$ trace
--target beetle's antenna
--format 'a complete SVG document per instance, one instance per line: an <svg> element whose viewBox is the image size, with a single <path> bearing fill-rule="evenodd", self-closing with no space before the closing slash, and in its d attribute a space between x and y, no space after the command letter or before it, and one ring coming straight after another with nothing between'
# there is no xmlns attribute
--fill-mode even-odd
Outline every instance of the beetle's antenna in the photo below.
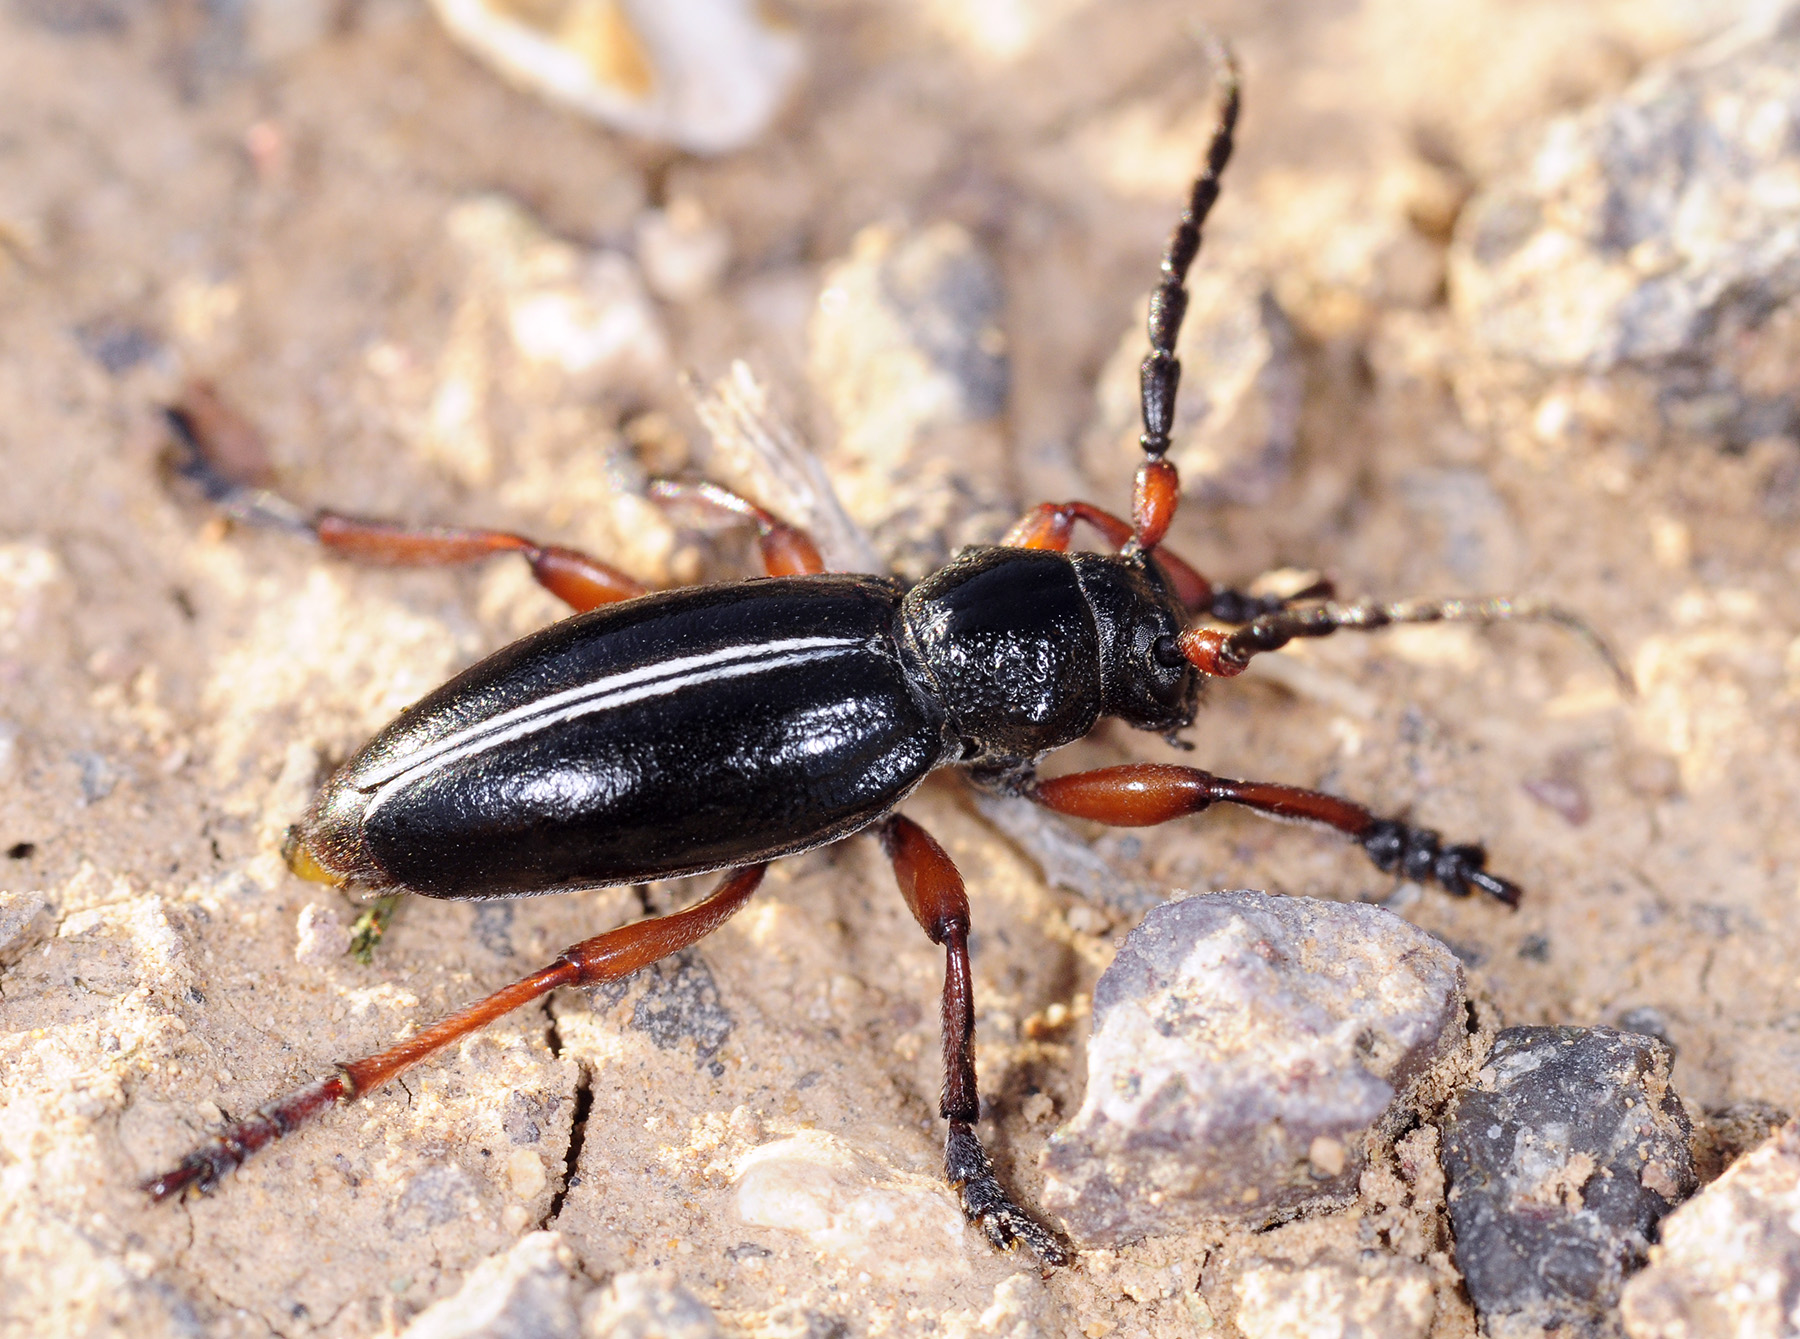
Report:
<svg viewBox="0 0 1800 1339"><path fill-rule="evenodd" d="M1634 680L1609 646L1586 622L1565 608L1542 600L1494 597L1482 599L1421 600L1341 604L1329 601L1314 606L1268 613L1235 630L1196 628L1180 634L1181 653L1203 673L1217 677L1232 677L1242 672L1255 655L1279 649L1295 639L1324 637L1343 629L1367 631L1399 624L1456 623L1484 625L1528 621L1556 623L1574 633L1599 656L1627 696L1636 694Z"/></svg>
<svg viewBox="0 0 1800 1339"><path fill-rule="evenodd" d="M1174 350L1189 300L1184 281L1200 249L1203 224L1219 195L1222 173L1231 156L1241 103L1239 68L1235 56L1221 41L1209 42L1217 65L1221 105L1202 171L1193 184L1189 202L1168 242L1160 266L1161 278L1150 299L1147 327L1151 350L1140 366L1143 432L1139 440L1148 459L1138 472L1134 482L1132 513L1136 543L1142 550L1152 550L1161 542L1175 513L1180 489L1176 468L1167 458L1181 367Z"/></svg>

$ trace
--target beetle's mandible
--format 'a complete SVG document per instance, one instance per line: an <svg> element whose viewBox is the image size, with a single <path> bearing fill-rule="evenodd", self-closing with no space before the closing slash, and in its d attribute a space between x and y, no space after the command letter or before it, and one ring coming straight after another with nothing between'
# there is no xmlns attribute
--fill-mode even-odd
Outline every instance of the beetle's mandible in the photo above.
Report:
<svg viewBox="0 0 1800 1339"><path fill-rule="evenodd" d="M888 577L828 573L808 536L756 505L707 483L657 482L653 495L733 512L757 528L767 578L654 593L596 558L503 532L417 527L302 511L234 479L208 456L204 404L192 401L168 410L179 470L232 515L301 532L336 554L385 563L450 564L510 551L526 557L538 581L580 612L484 659L403 713L332 776L290 836L284 853L295 873L330 884L449 898L499 898L727 870L717 889L686 909L621 927L572 947L546 968L381 1053L349 1062L228 1127L143 1186L157 1200L212 1186L253 1153L322 1111L367 1092L484 1024L558 987L615 980L697 941L749 900L768 862L870 829L879 836L918 924L947 954L942 1003L946 1172L968 1214L997 1246L1022 1242L1047 1265L1066 1262L1069 1248L1002 1188L977 1137L969 904L960 875L934 838L894 809L934 768L960 766L978 782L1068 815L1116 825L1154 825L1222 803L1332 827L1357 842L1380 869L1516 904L1518 888L1486 870L1484 852L1327 794L1165 764L1132 764L1042 780L1034 769L1044 753L1084 737L1103 716L1169 736L1191 724L1206 679L1231 676L1292 639L1405 622L1549 619L1586 631L1553 605L1506 599L1337 604L1324 583L1287 598L1260 598L1216 586L1161 546L1176 509L1180 481L1167 455L1180 367L1173 350L1187 302L1185 282L1231 149L1240 100L1235 66L1223 55L1220 114L1203 169L1163 257L1141 372L1145 459L1135 478L1130 521L1078 502L1038 505L995 546L972 549L910 590ZM1092 526L1112 552L1071 552L1076 525Z"/></svg>

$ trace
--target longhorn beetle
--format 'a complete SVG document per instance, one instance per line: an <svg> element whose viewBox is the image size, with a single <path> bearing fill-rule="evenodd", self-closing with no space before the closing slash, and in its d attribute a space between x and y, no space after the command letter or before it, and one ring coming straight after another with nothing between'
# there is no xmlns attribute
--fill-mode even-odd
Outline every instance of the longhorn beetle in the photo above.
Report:
<svg viewBox="0 0 1800 1339"><path fill-rule="evenodd" d="M870 829L880 838L910 911L946 957L942 1010L944 1168L966 1214L999 1247L1022 1241L1045 1265L1066 1263L1068 1248L1003 1189L977 1137L969 903L961 876L939 843L894 808L935 768L961 767L975 783L1075 817L1126 826L1158 824L1223 803L1334 828L1359 844L1379 869L1516 905L1520 889L1486 869L1484 850L1310 789L1217 776L1191 767L1140 762L1042 780L1037 761L1111 717L1170 737L1191 723L1206 681L1239 675L1254 657L1298 639L1404 623L1554 620L1592 638L1573 616L1542 602L1504 599L1337 603L1326 584L1280 599L1218 587L1161 545L1176 510L1180 480L1167 455L1180 369L1174 348L1188 298L1185 282L1232 149L1240 102L1237 69L1222 56L1219 118L1188 205L1168 242L1147 317L1150 350L1141 367L1144 461L1135 474L1130 521L1078 501L1034 507L995 546L971 548L909 590L890 577L828 573L810 537L759 506L709 483L655 482L652 496L730 513L755 527L766 578L655 592L592 556L504 532L413 526L300 509L238 480L208 456L206 423L191 405L167 410L179 470L231 515L304 533L332 553L373 562L442 565L510 551L525 557L537 581L578 612L478 662L402 714L327 780L283 848L294 873L327 884L445 898L500 898L727 871L717 889L687 908L624 926L572 946L550 965L377 1054L350 1061L219 1132L142 1188L157 1201L213 1185L255 1152L336 1104L363 1095L475 1030L556 988L617 980L705 937L747 902L770 862ZM1070 552L1076 525L1092 526L1113 552Z"/></svg>

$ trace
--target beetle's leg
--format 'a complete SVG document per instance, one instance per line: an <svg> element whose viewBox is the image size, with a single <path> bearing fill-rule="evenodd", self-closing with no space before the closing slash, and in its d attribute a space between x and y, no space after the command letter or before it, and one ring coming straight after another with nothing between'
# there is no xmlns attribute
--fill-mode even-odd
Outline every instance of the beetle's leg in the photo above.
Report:
<svg viewBox="0 0 1800 1339"><path fill-rule="evenodd" d="M1078 502L1040 503L1013 525L999 543L1004 546L1064 552L1069 548L1076 522L1085 522L1098 531L1115 550L1123 548L1134 536L1129 522L1091 504Z"/></svg>
<svg viewBox="0 0 1800 1339"><path fill-rule="evenodd" d="M1286 608L1299 601L1327 598L1333 593L1330 583L1323 580L1290 597L1258 597L1233 588L1217 587L1184 560L1165 549L1157 549L1154 560L1183 605L1191 612L1224 622L1243 623ZM1005 546L1066 552L1072 540L1075 525L1080 522L1093 526L1117 551L1132 543L1136 534L1131 523L1086 502L1041 503L1017 522L999 542Z"/></svg>
<svg viewBox="0 0 1800 1339"><path fill-rule="evenodd" d="M324 510L312 520L316 539L330 551L362 561L382 565L425 566L454 565L497 553L516 552L526 558L538 583L578 612L646 593L647 586L608 564L579 551L557 545L543 545L511 532L404 524L360 519Z"/></svg>
<svg viewBox="0 0 1800 1339"><path fill-rule="evenodd" d="M1399 624L1436 623L1490 624L1517 621L1549 621L1569 629L1592 647L1628 694L1634 688L1629 674L1606 644L1581 618L1555 605L1536 599L1487 598L1339 604L1329 601L1305 609L1286 609L1264 614L1236 630L1190 629L1180 636L1181 653L1204 674L1227 678L1241 673L1256 654L1279 649L1295 639L1323 637L1344 629L1371 630Z"/></svg>
<svg viewBox="0 0 1800 1339"><path fill-rule="evenodd" d="M896 814L884 821L879 832L907 904L933 943L946 947L946 968L942 1002L942 1039L944 1078L939 1112L947 1120L946 1175L959 1193L964 1212L999 1248L1022 1242L1045 1264L1062 1265L1070 1259L1067 1249L1053 1233L1017 1205L1000 1184L973 1128L980 1114L973 1046L974 1028L973 988L969 950L970 910L962 878L943 848L917 824Z"/></svg>
<svg viewBox="0 0 1800 1339"><path fill-rule="evenodd" d="M193 1185L205 1192L254 1153L339 1102L368 1093L419 1062L503 1016L561 986L588 985L624 977L705 937L739 909L758 887L767 865L759 864L732 871L708 897L680 911L626 925L572 946L549 966L461 1010L385 1051L337 1066L331 1075L314 1081L274 1101L249 1118L235 1122L184 1157L174 1169L144 1181L140 1187L154 1200L166 1199Z"/></svg>
<svg viewBox="0 0 1800 1339"><path fill-rule="evenodd" d="M827 569L815 543L804 531L781 520L771 512L718 485L709 482L659 479L650 482L649 497L664 503L689 505L741 518L757 528L759 548L767 575L774 576L821 573Z"/></svg>
<svg viewBox="0 0 1800 1339"><path fill-rule="evenodd" d="M1023 793L1040 805L1066 815L1124 827L1155 825L1205 810L1216 803L1232 803L1272 817L1310 821L1334 828L1358 842L1378 868L1418 882L1431 878L1455 896L1466 896L1477 889L1511 906L1517 906L1521 892L1515 884L1485 871L1486 854L1480 845L1442 845L1439 833L1394 820L1380 819L1360 805L1325 793L1269 783L1234 780L1184 766L1161 764L1128 764L1044 780L1032 778L1023 785Z"/></svg>
<svg viewBox="0 0 1800 1339"><path fill-rule="evenodd" d="M389 565L423 566L452 565L503 552L518 552L528 560L536 581L579 612L646 592L646 586L613 567L574 549L537 543L519 535L501 531L405 525L390 522L362 520L327 511L309 514L275 493L234 478L218 460L213 441L235 416L213 397L203 400L190 396L163 411L176 445L172 468L200 488L207 500L238 520L309 536L331 551L365 562Z"/></svg>

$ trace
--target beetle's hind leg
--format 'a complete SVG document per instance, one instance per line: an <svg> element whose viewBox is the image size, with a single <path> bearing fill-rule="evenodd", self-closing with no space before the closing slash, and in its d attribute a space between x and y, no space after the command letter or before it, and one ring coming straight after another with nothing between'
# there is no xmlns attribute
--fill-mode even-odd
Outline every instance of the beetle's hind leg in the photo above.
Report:
<svg viewBox="0 0 1800 1339"><path fill-rule="evenodd" d="M1045 1265L1062 1265L1071 1259L1068 1249L1051 1230L1018 1206L996 1178L992 1164L972 1128L979 1118L979 1099L973 1047L974 1029L973 986L969 951L970 909L962 879L946 852L918 824L894 814L881 825L880 836L908 905L933 943L945 946L946 970L942 1001L942 1039L944 1074L940 1113L948 1123L945 1166L947 1178L958 1191L964 1213L1000 1248L1023 1242Z"/></svg>
<svg viewBox="0 0 1800 1339"><path fill-rule="evenodd" d="M526 559L538 583L579 612L645 593L647 586L605 562L574 549L540 543L505 531L414 525L357 518L326 510L309 512L241 474L241 462L230 459L229 443L255 431L206 387L191 387L180 402L163 410L174 448L170 461L173 472L196 486L210 503L237 520L312 538L330 552L377 565L444 566L464 563L499 553L518 553Z"/></svg>
<svg viewBox="0 0 1800 1339"><path fill-rule="evenodd" d="M679 911L623 926L570 947L552 964L442 1020L385 1051L337 1066L332 1073L289 1093L225 1129L186 1155L175 1168L141 1182L141 1189L155 1201L166 1200L193 1186L205 1193L257 1151L343 1101L362 1096L466 1036L559 987L589 985L624 977L704 938L743 906L760 884L766 863L733 870L708 897Z"/></svg>
<svg viewBox="0 0 1800 1339"><path fill-rule="evenodd" d="M1023 783L1024 795L1054 812L1116 826L1150 826L1202 811L1217 803L1232 803L1272 817L1302 820L1333 828L1356 841L1379 869L1416 881L1432 880L1459 898L1478 890L1510 906L1518 906L1521 890L1512 882L1487 871L1484 848L1471 844L1445 845L1437 832L1396 820L1379 819L1365 807L1326 793L1269 783L1219 777L1192 767L1164 764L1128 764L1045 780L1031 779Z"/></svg>
<svg viewBox="0 0 1800 1339"><path fill-rule="evenodd" d="M174 447L169 460L173 472L198 488L208 502L239 521L311 538L335 554L380 566L448 566L477 560L499 553L518 553L526 559L537 582L578 612L646 593L647 586L600 559L568 547L544 544L507 531L407 524L359 518L332 511L309 512L262 485L255 430L208 387L197 383L163 413ZM686 504L739 517L756 525L764 569L769 576L822 572L826 568L815 543L807 534L764 509L714 484L657 480L650 493L658 502Z"/></svg>

